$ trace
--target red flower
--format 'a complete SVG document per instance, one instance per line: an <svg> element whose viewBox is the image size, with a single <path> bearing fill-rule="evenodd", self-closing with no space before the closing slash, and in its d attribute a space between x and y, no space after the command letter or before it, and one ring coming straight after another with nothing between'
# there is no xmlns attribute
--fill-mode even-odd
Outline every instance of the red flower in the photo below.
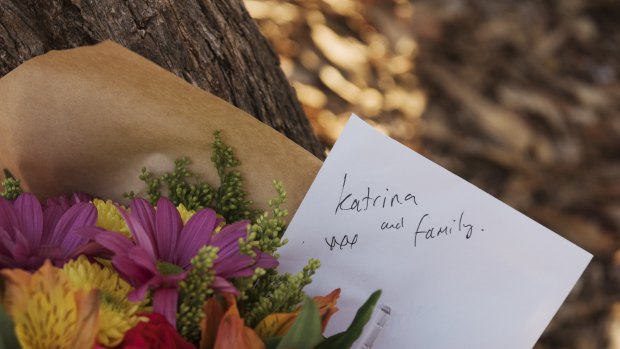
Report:
<svg viewBox="0 0 620 349"><path fill-rule="evenodd" d="M126 333L123 341L118 349L177 349L196 349L195 346L189 343L184 339L180 335L172 325L161 314L153 313L141 315L149 318L149 322L141 322Z"/></svg>

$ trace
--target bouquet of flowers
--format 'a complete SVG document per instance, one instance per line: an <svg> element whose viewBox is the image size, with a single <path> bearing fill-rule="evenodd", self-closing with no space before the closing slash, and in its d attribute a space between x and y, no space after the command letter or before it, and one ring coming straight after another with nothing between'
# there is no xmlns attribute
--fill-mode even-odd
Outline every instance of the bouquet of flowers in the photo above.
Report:
<svg viewBox="0 0 620 349"><path fill-rule="evenodd" d="M14 326L15 341L9 334L1 339L27 348L179 348L347 348L358 338L379 296L378 292L372 295L347 331L327 338L322 335L329 319L337 310L338 288L327 295L308 298L302 290L319 266L319 260L310 260L307 266L296 275L278 273L278 248L284 244L286 193L281 182L273 181L276 196L268 202L272 212L259 212L251 208L240 173L232 169L240 162L216 132L211 159L221 181L218 189L209 185L188 169L189 158L179 159L171 172L156 176L144 168L140 176L148 191L144 199L131 192L125 194L131 201L129 207L107 200L80 193L51 198L43 206L33 194L23 192L19 181L7 171L0 206L0 271L6 287L1 301Z"/></svg>
<svg viewBox="0 0 620 349"><path fill-rule="evenodd" d="M213 186L189 168L191 161L185 157L178 159L169 171L157 174L145 167L139 175L144 187L139 193L127 192L122 200L77 192L52 197L41 203L33 193L23 191L20 180L6 170L0 202L0 278L3 285L0 314L0 347L23 348L348 348L357 340L370 317L380 294L375 291L361 308L347 330L326 338L323 333L330 318L338 309L336 305L341 290L311 298L303 292L321 263L313 259L296 275L278 272L278 248L285 244L287 194L282 182L273 180L274 198L268 201L266 212L255 209L244 187L244 178L236 168L240 163L231 147L223 143L221 132L215 131L211 148L212 171L218 175L219 185ZM64 183L65 187L80 188L80 184Z"/></svg>

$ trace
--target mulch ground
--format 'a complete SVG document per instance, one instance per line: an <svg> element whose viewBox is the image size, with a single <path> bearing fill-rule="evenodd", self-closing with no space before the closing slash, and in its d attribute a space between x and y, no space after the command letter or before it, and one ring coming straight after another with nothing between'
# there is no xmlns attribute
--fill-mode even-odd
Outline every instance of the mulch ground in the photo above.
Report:
<svg viewBox="0 0 620 349"><path fill-rule="evenodd" d="M283 68L295 88L310 120L327 150L334 143L350 112L355 112L392 137L407 145L593 253L594 259L538 343L536 349L578 349L620 348L620 244L620 119L617 115L620 109L620 2L609 0L559 0L555 1L511 0L502 1L462 0L374 1L322 0L272 1L246 1L247 7L280 56Z"/></svg>

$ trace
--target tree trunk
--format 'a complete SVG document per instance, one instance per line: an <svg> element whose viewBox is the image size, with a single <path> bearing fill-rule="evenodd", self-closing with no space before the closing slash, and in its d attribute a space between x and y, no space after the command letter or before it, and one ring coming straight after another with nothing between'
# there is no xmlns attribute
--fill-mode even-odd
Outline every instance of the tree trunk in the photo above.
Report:
<svg viewBox="0 0 620 349"><path fill-rule="evenodd" d="M241 0L146 0L142 1L106 0L0 0L0 77L6 74L25 60L55 49L63 49L92 44L110 39L142 55L188 81L226 100L282 133L318 157L324 158L323 150L302 110L293 90L279 66L279 59L246 10Z"/></svg>

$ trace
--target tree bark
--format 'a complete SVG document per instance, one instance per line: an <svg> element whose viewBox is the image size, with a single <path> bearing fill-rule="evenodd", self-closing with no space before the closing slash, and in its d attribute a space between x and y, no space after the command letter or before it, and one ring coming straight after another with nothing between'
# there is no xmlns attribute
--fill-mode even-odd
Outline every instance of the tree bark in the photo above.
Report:
<svg viewBox="0 0 620 349"><path fill-rule="evenodd" d="M282 133L318 157L323 158L324 152L279 64L279 59L246 10L241 0L38 0L0 0L0 78L27 59L49 51L93 44L110 39L142 55L186 80L226 100Z"/></svg>

